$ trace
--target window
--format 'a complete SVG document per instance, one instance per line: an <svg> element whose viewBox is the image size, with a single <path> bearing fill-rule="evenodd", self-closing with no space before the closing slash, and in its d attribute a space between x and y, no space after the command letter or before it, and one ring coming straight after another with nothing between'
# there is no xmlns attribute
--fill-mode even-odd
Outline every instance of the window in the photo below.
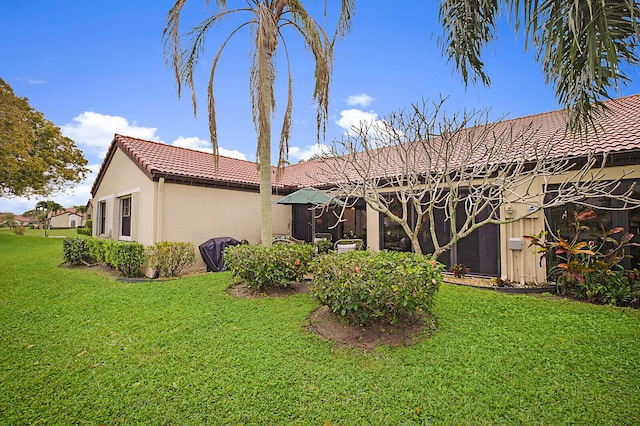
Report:
<svg viewBox="0 0 640 426"><path fill-rule="evenodd" d="M106 201L100 201L98 204L98 220L97 235L105 235L106 233Z"/></svg>
<svg viewBox="0 0 640 426"><path fill-rule="evenodd" d="M131 216L132 200L130 196L126 197L120 198L120 236L125 237L131 237Z"/></svg>

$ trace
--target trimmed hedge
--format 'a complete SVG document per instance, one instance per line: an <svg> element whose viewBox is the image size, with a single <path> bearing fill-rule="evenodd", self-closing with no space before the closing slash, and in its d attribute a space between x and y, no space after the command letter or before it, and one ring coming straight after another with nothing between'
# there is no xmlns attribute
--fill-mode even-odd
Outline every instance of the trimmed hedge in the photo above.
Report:
<svg viewBox="0 0 640 426"><path fill-rule="evenodd" d="M145 248L142 244L135 242L128 242L116 241L110 248L107 259L107 263L114 268L118 269L128 277L137 277L141 276L141 268L145 261Z"/></svg>
<svg viewBox="0 0 640 426"><path fill-rule="evenodd" d="M310 265L310 270L313 275L312 294L320 303L328 306L333 313L349 324L366 325L380 319L385 319L395 323L399 314L413 315L420 310L424 313L431 313L435 295L442 282L443 265L427 256L411 253L384 251L374 253L366 251L354 251L341 254L334 253L316 258Z"/></svg>
<svg viewBox="0 0 640 426"><path fill-rule="evenodd" d="M128 277L136 277L141 275L141 268L145 260L145 250L142 244L135 242L126 242L107 239L97 238L67 237L63 242L63 258L65 262L74 265L85 264L90 262L105 263L112 267L121 271Z"/></svg>
<svg viewBox="0 0 640 426"><path fill-rule="evenodd" d="M66 264L75 265L87 264L91 261L87 247L86 240L85 238L75 237L68 237L63 240L63 259Z"/></svg>
<svg viewBox="0 0 640 426"><path fill-rule="evenodd" d="M148 265L166 277L174 277L178 275L186 268L194 265L196 261L196 254L194 245L192 243L180 242L160 242L151 246L146 249L146 257Z"/></svg>
<svg viewBox="0 0 640 426"><path fill-rule="evenodd" d="M79 227L80 228L76 228L76 233L80 235L91 236L92 232L92 230L91 228Z"/></svg>
<svg viewBox="0 0 640 426"><path fill-rule="evenodd" d="M266 287L289 287L292 282L302 281L304 274L308 272L308 266L314 256L314 247L310 245L287 244L289 245L275 245L270 248L256 245L240 245L227 247L224 253L224 259L227 267L236 278L245 281L249 287L255 290L260 290Z"/></svg>
<svg viewBox="0 0 640 426"><path fill-rule="evenodd" d="M114 240L102 238L87 238L86 242L89 258L98 263L107 263L108 255L111 246L116 243Z"/></svg>

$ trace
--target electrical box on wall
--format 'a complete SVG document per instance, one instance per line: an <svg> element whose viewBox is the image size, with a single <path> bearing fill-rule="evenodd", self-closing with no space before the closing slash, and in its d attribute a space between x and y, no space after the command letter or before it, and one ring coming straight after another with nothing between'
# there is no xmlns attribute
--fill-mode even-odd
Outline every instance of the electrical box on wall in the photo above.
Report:
<svg viewBox="0 0 640 426"><path fill-rule="evenodd" d="M508 248L511 250L518 251L523 250L524 247L524 243L523 238L516 237L514 238L509 238L508 243Z"/></svg>
<svg viewBox="0 0 640 426"><path fill-rule="evenodd" d="M527 218L531 218L534 219L539 217L539 213L538 206L532 205L528 205L527 208L527 214L528 214Z"/></svg>

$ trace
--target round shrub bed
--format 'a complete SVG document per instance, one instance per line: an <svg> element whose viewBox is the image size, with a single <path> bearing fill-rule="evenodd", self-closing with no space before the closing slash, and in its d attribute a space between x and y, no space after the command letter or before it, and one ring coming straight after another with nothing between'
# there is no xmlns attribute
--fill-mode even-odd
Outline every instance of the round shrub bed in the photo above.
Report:
<svg viewBox="0 0 640 426"><path fill-rule="evenodd" d="M377 320L386 320L394 324L397 320L397 316L401 314L412 315L420 311L426 314L431 313L435 295L442 281L443 265L427 256L411 253L384 251L374 253L366 251L354 251L341 254L334 253L316 258L311 264L310 270L313 275L311 293L321 303L328 306L333 313L348 323L354 325L367 325Z"/></svg>

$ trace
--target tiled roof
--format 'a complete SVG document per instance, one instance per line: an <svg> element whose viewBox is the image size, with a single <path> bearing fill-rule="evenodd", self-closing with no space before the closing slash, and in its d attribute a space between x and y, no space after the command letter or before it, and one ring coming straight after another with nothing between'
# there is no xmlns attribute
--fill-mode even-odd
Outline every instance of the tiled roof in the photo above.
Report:
<svg viewBox="0 0 640 426"><path fill-rule="evenodd" d="M640 94L604 102L610 110L599 115L596 119L597 133L591 131L587 140L582 140L571 134L566 134L566 111L561 110L504 121L496 125L490 125L494 131L509 129L523 129L530 126L538 131L528 144L530 152L518 152L519 155L535 156L535 148L540 148L541 144L551 144L554 153L558 155L580 156L589 151L614 153L640 151ZM91 191L94 194L116 149L120 148L126 154L152 179L162 177L180 182L229 187L239 187L257 189L259 185L259 175L256 163L222 156L219 157L219 166L216 171L212 155L208 153L120 135L115 136ZM289 192L297 188L309 186L317 186L322 180L318 175L321 165L321 161L313 160L286 167L280 181L275 180L275 168L272 168L274 188ZM388 167L380 166L375 173L381 176L395 171ZM430 146L436 153L439 148L439 140L436 136L430 142ZM484 125L467 130L469 135L483 130ZM515 153L504 151L501 156L506 160ZM429 167L435 167L431 161Z"/></svg>
<svg viewBox="0 0 640 426"><path fill-rule="evenodd" d="M219 157L218 167L216 171L213 155L205 152L173 146L162 143L149 141L116 134L114 138L92 188L91 193L95 193L106 169L117 148L121 149L149 178L153 179L161 177L182 182L209 185L218 185L255 188L259 187L259 175L257 163L223 156ZM275 168L271 168L274 176L275 176ZM274 186L283 186L279 184Z"/></svg>
<svg viewBox="0 0 640 426"><path fill-rule="evenodd" d="M507 163L519 156L529 160L536 160L537 153L547 152L547 157L582 156L589 152L597 154L640 153L640 94L604 102L609 109L596 115L595 124L596 130L590 129L587 138L567 133L566 110L560 110L539 114L466 129L459 133L454 151L448 158L448 162L463 161L466 166L473 166L475 161L484 162L483 150L479 149L478 139L486 130L496 134L503 132L522 132L528 136L521 142L509 147L505 144L501 145L501 150L495 151L492 160L497 163ZM403 155L403 149L393 148L383 148L371 151L380 161L367 162L369 177L385 177L397 175L402 172L399 157ZM318 175L321 169L331 170L331 167L323 167L319 161L311 161L286 167L284 176L285 182L291 185L306 186L317 186L319 182L328 181ZM442 166L443 137L435 136L424 147L424 151L412 158L420 165L416 168L431 172ZM354 178L358 177L353 171L345 174ZM473 154L467 155L464 148L471 148Z"/></svg>
<svg viewBox="0 0 640 426"><path fill-rule="evenodd" d="M67 214L71 214L83 217L83 214L78 212L77 211L75 207L71 207L69 208L64 208L63 210L59 211L52 216L52 217L56 217L61 216Z"/></svg>

